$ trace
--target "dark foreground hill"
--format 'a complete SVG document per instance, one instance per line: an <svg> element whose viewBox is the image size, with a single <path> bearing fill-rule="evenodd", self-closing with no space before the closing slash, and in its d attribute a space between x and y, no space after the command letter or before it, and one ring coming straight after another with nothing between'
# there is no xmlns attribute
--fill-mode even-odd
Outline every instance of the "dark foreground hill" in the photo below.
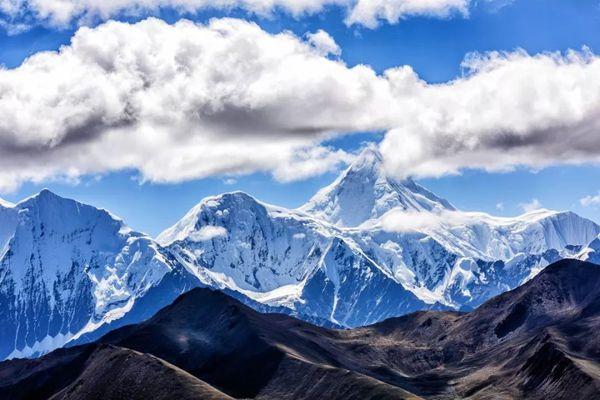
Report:
<svg viewBox="0 0 600 400"><path fill-rule="evenodd" d="M327 330L280 314L260 314L222 293L206 289L195 289L183 295L146 322L117 329L94 343L55 351L39 359L6 361L0 364L0 399L207 399L252 398L269 400L304 399L414 399L418 398L531 399L595 399L600 395L600 266L572 260L565 260L552 265L523 286L494 298L470 313L427 311L387 320L376 325L350 330Z"/></svg>

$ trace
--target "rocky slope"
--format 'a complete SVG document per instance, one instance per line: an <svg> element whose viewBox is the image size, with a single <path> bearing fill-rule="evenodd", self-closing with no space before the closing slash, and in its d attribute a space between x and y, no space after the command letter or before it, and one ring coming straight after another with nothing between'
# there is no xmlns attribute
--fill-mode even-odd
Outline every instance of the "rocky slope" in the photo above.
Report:
<svg viewBox="0 0 600 400"><path fill-rule="evenodd" d="M139 369L148 384L144 393L155 399L170 398L158 383L165 382L170 390L185 397L193 389L207 391L206 398L305 399L413 399L420 398L443 399L467 398L474 399L562 399L566 398L595 399L600 391L600 342L594 334L600 326L600 268L596 265L573 260L565 260L552 265L523 286L494 298L470 313L427 311L390 319L374 325L350 330L327 330L281 314L260 314L222 293L205 289L195 289L183 295L146 322L115 330L95 343L68 349L60 349L38 360L16 360L0 363L0 397L8 399L24 399L42 393L36 398L71 399L98 398L115 399L124 393L138 393L140 380L130 379L127 371ZM175 377L164 381L164 376Z"/></svg>

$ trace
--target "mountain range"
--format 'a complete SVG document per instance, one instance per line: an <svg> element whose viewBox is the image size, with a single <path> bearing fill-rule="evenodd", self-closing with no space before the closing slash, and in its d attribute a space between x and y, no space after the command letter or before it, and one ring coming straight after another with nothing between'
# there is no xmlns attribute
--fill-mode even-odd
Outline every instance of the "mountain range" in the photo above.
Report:
<svg viewBox="0 0 600 400"><path fill-rule="evenodd" d="M571 257L598 263L600 226L571 212L536 210L515 218L500 218L481 213L461 211L412 180L397 180L387 174L381 156L372 148L365 149L348 169L300 208L292 210L263 203L244 193L234 192L206 198L155 239L131 229L110 212L64 198L46 190L16 204L0 201L0 359L36 356L65 345L71 346L96 340L111 329L145 320L188 290L198 286L219 289L259 311L285 313L322 326L359 327L420 310L471 310L494 296L524 284L552 262Z"/></svg>
<svg viewBox="0 0 600 400"><path fill-rule="evenodd" d="M600 326L600 269L597 265L576 260L563 260L549 266L534 278L518 288L492 298L471 312L441 311L421 311L360 328L331 330L313 325L286 315L257 312L220 291L198 287L182 295L147 321L114 330L96 342L54 351L37 360L21 359L0 362L0 397L7 400L28 399L78 400L103 399L229 399L233 398L273 400L326 399L336 400L415 399L516 399L594 399L600 391L600 344L595 335Z"/></svg>

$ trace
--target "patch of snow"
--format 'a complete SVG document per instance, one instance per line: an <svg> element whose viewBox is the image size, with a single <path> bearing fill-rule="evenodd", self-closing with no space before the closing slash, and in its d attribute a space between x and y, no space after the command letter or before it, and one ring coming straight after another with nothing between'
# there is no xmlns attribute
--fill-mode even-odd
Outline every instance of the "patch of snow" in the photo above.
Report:
<svg viewBox="0 0 600 400"><path fill-rule="evenodd" d="M36 341L32 346L27 346L21 349L16 349L8 355L6 359L23 358L28 358L41 355L55 349L63 346L74 337L71 333L62 334L60 333L53 337L48 335L40 341Z"/></svg>

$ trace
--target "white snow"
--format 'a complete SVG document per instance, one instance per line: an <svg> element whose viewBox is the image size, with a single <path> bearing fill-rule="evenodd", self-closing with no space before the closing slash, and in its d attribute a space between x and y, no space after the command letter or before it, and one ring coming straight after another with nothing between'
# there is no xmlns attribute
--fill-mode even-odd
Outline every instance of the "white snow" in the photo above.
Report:
<svg viewBox="0 0 600 400"><path fill-rule="evenodd" d="M92 332L101 327L102 325L110 323L121 318L126 314L132 309L135 302L135 297L129 297L124 305L120 307L111 309L103 314L99 320L95 320L93 316L84 327L76 333L72 335L65 343L65 344L70 341L74 341L78 339L85 334Z"/></svg>
<svg viewBox="0 0 600 400"><path fill-rule="evenodd" d="M1 198L0 199L0 207L7 208L11 208L15 206L15 204Z"/></svg>
<svg viewBox="0 0 600 400"><path fill-rule="evenodd" d="M44 190L38 194L30 197L9 208L0 208L0 284L7 284L17 298L47 299L49 309L68 316L83 310L67 308L81 304L79 291L89 285L92 294L93 322L87 329L94 329L107 322L121 317L129 311L135 299L142 296L173 268L159 250L159 246L148 237L125 226L122 221L104 210L59 197L48 190ZM74 335L79 335L80 326L72 326L67 318L62 324L74 334L42 338L35 344L24 349L15 349L13 356L27 356L45 352L62 345ZM4 260L10 248L10 260ZM45 293L35 293L34 290L45 290ZM34 320L26 324L36 324Z"/></svg>
<svg viewBox="0 0 600 400"><path fill-rule="evenodd" d="M359 156L355 162L330 185L322 189L299 210L342 227L355 227L373 219L377 219L390 210L394 208L415 212L441 210L454 210L453 206L445 200L439 198L410 179L403 181L398 181L389 177L385 171L382 158L378 151L371 147L367 147Z"/></svg>
<svg viewBox="0 0 600 400"><path fill-rule="evenodd" d="M74 336L70 333L62 334L60 333L53 337L48 335L40 341L36 341L33 345L25 347L21 349L16 349L8 355L6 359L25 358L42 355L48 352L64 345Z"/></svg>

